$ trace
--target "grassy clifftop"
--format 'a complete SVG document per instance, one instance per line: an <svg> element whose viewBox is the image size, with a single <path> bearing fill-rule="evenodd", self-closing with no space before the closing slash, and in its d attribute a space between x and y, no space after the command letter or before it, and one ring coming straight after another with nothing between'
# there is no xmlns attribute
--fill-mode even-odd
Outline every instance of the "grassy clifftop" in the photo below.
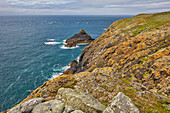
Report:
<svg viewBox="0 0 170 113"><path fill-rule="evenodd" d="M80 89L96 98L104 105L110 104L112 99L118 92L122 92L131 98L134 104L139 108L140 112L151 112L168 113L170 109L169 106L170 102L169 99L170 89L169 85L170 77L170 12L162 12L164 13L148 14L141 14L130 18L119 20L113 23L99 38L94 41L82 51L79 62L76 66L70 68L68 74L62 75L52 80L46 82L26 98L22 103L30 99L40 97L45 98L45 101L53 100L57 93L59 88L63 87L67 88Z"/></svg>

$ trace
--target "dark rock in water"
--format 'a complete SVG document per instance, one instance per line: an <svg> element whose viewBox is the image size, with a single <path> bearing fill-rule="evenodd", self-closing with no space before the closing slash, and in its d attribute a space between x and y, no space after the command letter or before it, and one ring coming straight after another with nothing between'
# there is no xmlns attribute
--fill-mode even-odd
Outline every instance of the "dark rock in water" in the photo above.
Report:
<svg viewBox="0 0 170 113"><path fill-rule="evenodd" d="M79 33L77 34L76 34L70 38L66 40L67 45L64 46L69 47L74 47L78 44L80 44L89 43L93 41L95 39L90 38L92 37L86 33L85 30L81 29Z"/></svg>
<svg viewBox="0 0 170 113"><path fill-rule="evenodd" d="M69 64L70 66L71 67L62 73L64 74L72 74L76 72L77 71L78 63L76 60L74 60Z"/></svg>
<svg viewBox="0 0 170 113"><path fill-rule="evenodd" d="M66 43L68 44L64 46L66 47L75 47L76 45L76 43L74 42L70 43Z"/></svg>

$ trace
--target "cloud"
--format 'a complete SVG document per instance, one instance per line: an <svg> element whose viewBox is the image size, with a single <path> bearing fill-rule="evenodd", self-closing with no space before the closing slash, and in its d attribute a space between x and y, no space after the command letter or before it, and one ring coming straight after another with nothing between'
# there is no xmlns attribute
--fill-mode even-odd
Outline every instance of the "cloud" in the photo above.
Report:
<svg viewBox="0 0 170 113"><path fill-rule="evenodd" d="M75 2L75 0L7 0L7 3L12 6L17 7L23 7L32 9L33 8L50 8L52 6L65 5L66 4Z"/></svg>
<svg viewBox="0 0 170 113"><path fill-rule="evenodd" d="M170 1L168 0L144 0L140 1L134 0L0 0L0 14L3 15L7 14L36 15L133 15L141 13L151 13L163 11L169 11L170 9Z"/></svg>
<svg viewBox="0 0 170 113"><path fill-rule="evenodd" d="M110 8L117 8L115 7L124 8L136 8L136 7L140 8L138 7L143 8L161 8L166 6L166 7L170 6L170 0L169 2L165 2L153 3L147 4L149 3L139 3L135 4L121 5L107 5L103 7Z"/></svg>

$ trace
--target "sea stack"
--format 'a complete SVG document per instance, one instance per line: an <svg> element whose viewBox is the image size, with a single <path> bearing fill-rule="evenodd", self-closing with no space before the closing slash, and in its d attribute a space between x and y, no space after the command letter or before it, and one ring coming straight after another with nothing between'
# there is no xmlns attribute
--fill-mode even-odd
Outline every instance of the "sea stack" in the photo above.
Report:
<svg viewBox="0 0 170 113"><path fill-rule="evenodd" d="M66 40L67 45L66 43L65 47L74 47L78 44L87 44L91 43L94 39L92 39L90 35L85 32L85 30L81 29L79 33L76 34L70 38Z"/></svg>

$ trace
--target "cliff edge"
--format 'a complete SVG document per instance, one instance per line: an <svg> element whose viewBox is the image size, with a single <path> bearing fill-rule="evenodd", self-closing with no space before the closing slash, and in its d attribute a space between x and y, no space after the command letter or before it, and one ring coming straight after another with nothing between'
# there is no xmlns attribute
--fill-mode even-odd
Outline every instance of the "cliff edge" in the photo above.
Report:
<svg viewBox="0 0 170 113"><path fill-rule="evenodd" d="M92 42L86 47L85 47L80 56L79 62L74 61L70 64L71 68L67 72L69 74L64 74L46 82L34 91L24 100L19 104L6 111L10 113L19 112L28 112L32 113L37 112L44 112L75 113L112 113L129 112L140 113L148 112L157 113L168 113L170 109L170 85L170 34L170 12L161 12L163 13L147 14L142 14L129 18L116 21L97 39Z"/></svg>

